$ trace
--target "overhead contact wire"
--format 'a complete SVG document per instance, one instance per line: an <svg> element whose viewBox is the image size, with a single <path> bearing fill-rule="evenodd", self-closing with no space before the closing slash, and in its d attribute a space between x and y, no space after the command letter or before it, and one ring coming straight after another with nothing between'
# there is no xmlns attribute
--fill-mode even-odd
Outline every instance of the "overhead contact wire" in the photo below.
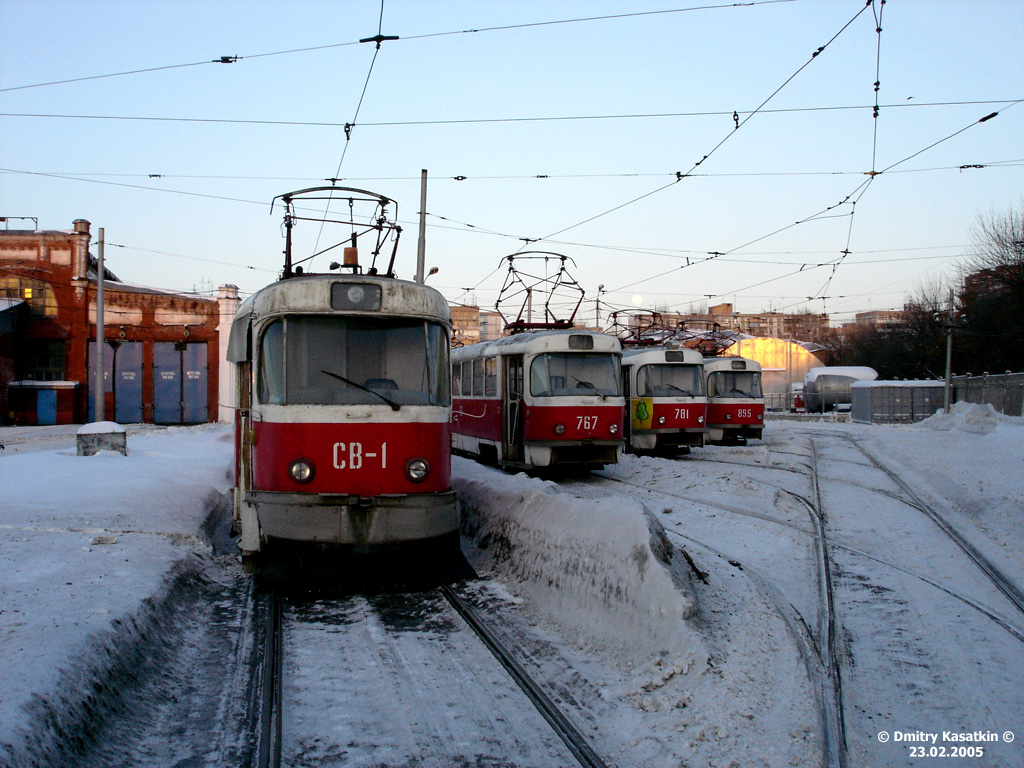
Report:
<svg viewBox="0 0 1024 768"><path fill-rule="evenodd" d="M407 36L406 40L498 31L507 31L533 27L607 20L738 7L745 7L786 2L795 2L795 0L753 0L749 2L731 3L601 16L528 23ZM132 75L213 63L227 64L249 59L309 52L356 45L365 41L361 40L246 55L222 56L212 60L169 65L97 75L79 77L47 82L0 88L0 92L19 90L100 79Z"/></svg>
<svg viewBox="0 0 1024 768"><path fill-rule="evenodd" d="M384 6L384 0L381 0L378 30L376 37L362 40L360 42L377 41L358 102L352 122L345 125L345 142L337 168L332 178L336 180L340 177L341 170L350 144L353 126L358 118L368 87L375 63L377 57L381 48L381 43L384 38L382 34L382 29ZM333 194L333 190L328 197L325 207L324 216L320 223L320 227L313 247L311 259L316 255L325 224L329 215Z"/></svg>
<svg viewBox="0 0 1024 768"><path fill-rule="evenodd" d="M685 173L677 172L676 180L586 219L554 232L541 239L545 240L603 217L661 192L677 184L687 177L720 148L744 125L758 113L848 28L854 23L874 0L868 0L868 4L863 7L824 44L817 49L806 62L802 65L741 121L738 117L738 113L734 111L735 126L724 138L699 160Z"/></svg>

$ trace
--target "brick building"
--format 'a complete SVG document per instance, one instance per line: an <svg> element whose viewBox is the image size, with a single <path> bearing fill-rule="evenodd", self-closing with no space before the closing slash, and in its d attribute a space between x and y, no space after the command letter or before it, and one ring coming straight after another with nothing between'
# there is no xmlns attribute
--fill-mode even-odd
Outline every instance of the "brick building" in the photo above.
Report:
<svg viewBox="0 0 1024 768"><path fill-rule="evenodd" d="M90 222L79 219L71 230L0 230L0 423L31 425L92 421L96 333L97 261L90 253ZM123 423L148 422L166 424L199 423L218 419L218 382L221 356L218 336L221 314L218 299L192 296L123 284L110 269L104 269L104 417Z"/></svg>
<svg viewBox="0 0 1024 768"><path fill-rule="evenodd" d="M477 305L450 305L453 324L453 337L457 345L464 346L498 338L505 336L504 321L499 313L495 311L481 310Z"/></svg>
<svg viewBox="0 0 1024 768"><path fill-rule="evenodd" d="M910 313L905 310L875 310L855 314L854 323L857 326L868 326L881 328L903 324L907 321Z"/></svg>

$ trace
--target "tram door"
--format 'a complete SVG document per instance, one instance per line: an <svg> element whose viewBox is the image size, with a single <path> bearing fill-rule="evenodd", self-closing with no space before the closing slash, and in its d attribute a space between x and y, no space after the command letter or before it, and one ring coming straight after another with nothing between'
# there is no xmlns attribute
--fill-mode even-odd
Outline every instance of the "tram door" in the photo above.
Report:
<svg viewBox="0 0 1024 768"><path fill-rule="evenodd" d="M623 437L626 447L629 447L632 429L632 405L633 395L632 380L633 366L623 366L620 368L621 374L621 390L623 394L625 402L624 406L625 410L623 422L623 428L624 432Z"/></svg>
<svg viewBox="0 0 1024 768"><path fill-rule="evenodd" d="M523 401L524 381L523 358L520 354L516 356L506 356L502 358L504 368L502 446L502 458L507 461L522 462L525 454L523 445L524 425L524 408Z"/></svg>

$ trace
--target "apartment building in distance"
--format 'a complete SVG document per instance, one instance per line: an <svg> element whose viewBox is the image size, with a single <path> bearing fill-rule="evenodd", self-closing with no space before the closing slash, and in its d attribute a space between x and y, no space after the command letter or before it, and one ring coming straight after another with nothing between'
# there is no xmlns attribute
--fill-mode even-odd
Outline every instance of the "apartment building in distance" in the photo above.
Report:
<svg viewBox="0 0 1024 768"><path fill-rule="evenodd" d="M723 330L728 330L751 336L813 341L821 337L829 329L829 318L827 314L803 313L734 313L732 303L722 303L709 308L706 314L660 313L660 322L667 327L684 327L691 330L707 329L716 325ZM632 322L635 328L651 323L651 313L633 315Z"/></svg>

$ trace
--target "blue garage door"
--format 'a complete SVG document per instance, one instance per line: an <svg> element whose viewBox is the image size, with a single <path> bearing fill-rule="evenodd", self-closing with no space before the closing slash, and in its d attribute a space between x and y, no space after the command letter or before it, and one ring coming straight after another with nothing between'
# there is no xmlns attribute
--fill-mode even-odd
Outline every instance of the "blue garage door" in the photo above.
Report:
<svg viewBox="0 0 1024 768"><path fill-rule="evenodd" d="M207 343L188 343L182 353L182 387L183 423L205 423L209 420L208 415L208 390Z"/></svg>
<svg viewBox="0 0 1024 768"><path fill-rule="evenodd" d="M106 393L114 393L114 414L108 412L103 415L108 420L112 418L119 423L141 423L143 419L142 377L142 362L143 342L130 342L108 341L104 351L104 384ZM94 409L95 375L95 342L89 342L88 403L88 416L90 422L95 420Z"/></svg>
<svg viewBox="0 0 1024 768"><path fill-rule="evenodd" d="M190 343L156 342L154 346L154 422L160 424L182 424L205 423L208 419L207 382L207 343Z"/></svg>
<svg viewBox="0 0 1024 768"><path fill-rule="evenodd" d="M143 342L122 342L116 349L114 356L114 370L113 383L115 406L115 421L120 424L139 423L143 422L143 400L142 393L143 371Z"/></svg>

